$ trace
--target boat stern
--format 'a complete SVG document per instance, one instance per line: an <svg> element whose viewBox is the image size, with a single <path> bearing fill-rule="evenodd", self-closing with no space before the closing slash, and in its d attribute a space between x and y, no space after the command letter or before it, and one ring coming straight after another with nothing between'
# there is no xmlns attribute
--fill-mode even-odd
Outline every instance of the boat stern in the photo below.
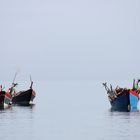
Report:
<svg viewBox="0 0 140 140"><path fill-rule="evenodd" d="M134 91L135 90L130 90L129 98L130 100L130 111L133 110L137 110L138 103L139 99L139 94Z"/></svg>

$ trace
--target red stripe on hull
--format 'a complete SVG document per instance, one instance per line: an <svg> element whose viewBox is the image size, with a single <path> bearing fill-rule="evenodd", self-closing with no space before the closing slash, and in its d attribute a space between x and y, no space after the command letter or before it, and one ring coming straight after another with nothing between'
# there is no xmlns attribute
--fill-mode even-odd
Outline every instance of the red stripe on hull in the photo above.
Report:
<svg viewBox="0 0 140 140"><path fill-rule="evenodd" d="M32 92L33 97L34 96L36 96L36 94L34 90Z"/></svg>
<svg viewBox="0 0 140 140"><path fill-rule="evenodd" d="M138 98L139 98L139 94L132 90L130 90L130 94L131 94L137 97Z"/></svg>
<svg viewBox="0 0 140 140"><path fill-rule="evenodd" d="M11 93L6 93L5 96L11 99L12 98L10 94Z"/></svg>

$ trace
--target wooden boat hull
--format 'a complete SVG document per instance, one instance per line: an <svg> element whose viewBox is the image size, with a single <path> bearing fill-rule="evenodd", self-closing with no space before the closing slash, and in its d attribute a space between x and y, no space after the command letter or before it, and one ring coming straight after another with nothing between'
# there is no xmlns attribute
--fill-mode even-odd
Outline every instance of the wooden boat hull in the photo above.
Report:
<svg viewBox="0 0 140 140"><path fill-rule="evenodd" d="M138 109L137 107L139 99L139 95L135 92L136 91L130 90L128 94L123 94L117 97L115 100L111 101L110 100L111 106L111 110L116 111L126 111L130 112L133 111L137 111Z"/></svg>
<svg viewBox="0 0 140 140"><path fill-rule="evenodd" d="M12 104L14 104L26 106L30 105L33 101L35 97L35 91L31 89L28 90L19 92L12 98Z"/></svg>
<svg viewBox="0 0 140 140"><path fill-rule="evenodd" d="M11 106L11 102L12 98L10 94L4 91L1 91L0 94L0 109L10 108L9 107Z"/></svg>

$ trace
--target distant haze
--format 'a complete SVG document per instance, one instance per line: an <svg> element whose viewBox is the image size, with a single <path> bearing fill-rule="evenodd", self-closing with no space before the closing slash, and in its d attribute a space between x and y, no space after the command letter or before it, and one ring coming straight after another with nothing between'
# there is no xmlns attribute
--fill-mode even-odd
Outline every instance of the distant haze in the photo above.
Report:
<svg viewBox="0 0 140 140"><path fill-rule="evenodd" d="M139 62L140 50L140 0L71 0L69 1L63 0L1 0L0 2L0 62L1 66L0 75L0 79L4 79L11 80L15 72L19 69L21 73L23 73L25 79L29 77L29 74L32 74L33 78L39 80L93 80L116 79L131 79L140 77L140 66Z"/></svg>

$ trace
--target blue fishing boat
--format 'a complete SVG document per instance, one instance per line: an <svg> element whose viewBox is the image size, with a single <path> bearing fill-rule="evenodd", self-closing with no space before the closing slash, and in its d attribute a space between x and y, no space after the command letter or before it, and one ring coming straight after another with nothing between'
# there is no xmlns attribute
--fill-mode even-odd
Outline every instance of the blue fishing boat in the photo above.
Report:
<svg viewBox="0 0 140 140"><path fill-rule="evenodd" d="M111 108L111 110L118 111L131 111L129 112L133 111L137 111L138 110L137 106L138 106L139 97L138 93L134 92L136 91L130 90L128 91L127 92L122 94L113 100L110 100Z"/></svg>
<svg viewBox="0 0 140 140"><path fill-rule="evenodd" d="M136 91L132 89L120 88L118 87L115 89L114 90L110 84L110 88L108 88L106 83L103 83L103 85L104 85L108 95L108 98L110 102L111 106L111 110L114 111L125 111L129 112L134 111L138 111L139 93L140 92L136 90Z"/></svg>

